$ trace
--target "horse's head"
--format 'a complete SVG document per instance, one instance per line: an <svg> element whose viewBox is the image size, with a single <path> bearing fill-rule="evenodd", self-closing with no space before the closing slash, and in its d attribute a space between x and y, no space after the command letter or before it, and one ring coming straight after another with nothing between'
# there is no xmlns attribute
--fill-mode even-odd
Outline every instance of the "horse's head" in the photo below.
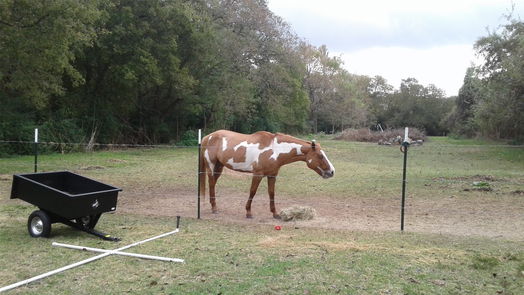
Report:
<svg viewBox="0 0 524 295"><path fill-rule="evenodd" d="M315 141L312 141L311 148L306 155L306 162L309 168L315 171L324 178L329 178L334 176L335 170L334 166L332 165L324 151L321 149L320 145L315 143Z"/></svg>

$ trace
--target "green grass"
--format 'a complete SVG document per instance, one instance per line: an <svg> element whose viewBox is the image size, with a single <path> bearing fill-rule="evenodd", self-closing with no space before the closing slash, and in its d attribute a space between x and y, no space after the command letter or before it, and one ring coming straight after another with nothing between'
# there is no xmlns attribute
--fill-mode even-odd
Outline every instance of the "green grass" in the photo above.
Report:
<svg viewBox="0 0 524 295"><path fill-rule="evenodd" d="M449 145L483 145L481 146L490 145L504 145L504 143L503 142L484 139L474 139L460 138L444 137L430 136L432 137L428 137L428 141L430 142Z"/></svg>
<svg viewBox="0 0 524 295"><path fill-rule="evenodd" d="M402 154L397 147L387 147L369 143L358 143L328 140L320 142L338 171L336 177L325 182L301 163L295 163L282 168L277 183L278 193L303 197L321 194L334 197L351 195L360 197L391 196L397 195L402 175ZM125 187L166 187L174 189L194 190L197 170L197 153L195 148L163 149L154 149L44 155L39 157L39 171L71 170ZM460 144L448 145L449 139L431 138L429 142L420 147L409 148L408 171L408 179L410 183L410 193L418 195L433 195L439 191L438 187L426 185L435 183L435 179L457 182L457 178L479 175L514 179L505 183L504 191L517 190L524 179L524 148L500 146ZM29 156L15 158L0 158L0 174L9 174L29 172L33 170L33 158ZM243 191L249 189L249 175L244 177L222 177L218 186ZM312 185L297 185L297 183L309 183ZM260 189L265 191L265 181ZM7 186L0 186L4 191Z"/></svg>
<svg viewBox="0 0 524 295"><path fill-rule="evenodd" d="M185 218L179 234L129 249L129 252L183 258L187 263L177 264L115 256L108 257L12 291L8 294L325 294L524 294L524 241L416 233L344 231L296 227L285 223L281 231L275 231L271 225L237 224ZM114 243L102 241L59 224L53 225L52 239L30 239L26 229L27 217L34 207L22 202L9 199L11 174L33 172L33 157L0 158L0 287L93 256L87 252L51 247L52 241L109 249L113 249L172 230L175 222L174 218L146 216L120 213L104 214L98 228L123 238L122 242ZM524 187L524 149L476 141L431 138L423 146L409 148L408 193L412 198L448 198L450 194L465 198L474 198L478 195L463 190L471 187L474 180L487 177L496 197L509 199L517 205L524 200L511 193ZM389 198L398 196L402 174L402 154L397 147L387 147L366 143L351 143L325 139L320 142L337 170L335 178L326 181L320 178L301 163L282 168L277 184L278 194L301 198L324 195L336 198ZM71 170L129 190L154 191L160 189L170 191L194 191L196 184L196 150L192 148L170 149L148 149L43 155L39 157L40 171ZM248 177L224 177L220 181L220 188L245 192L249 185Z"/></svg>
<svg viewBox="0 0 524 295"><path fill-rule="evenodd" d="M117 293L144 294L366 294L374 293L409 294L451 294L455 293L486 294L518 294L523 290L521 269L524 262L523 243L474 238L406 233L384 233L331 231L311 229L297 229L288 225L276 232L271 226L224 224L205 220L183 219L181 233L130 249L130 252L181 258L186 260L185 264L168 263L117 256L108 257L12 291L13 294L113 294ZM52 239L32 239L23 230L26 220L19 217L21 213L29 213L28 208L5 206L1 215L9 215L9 222L3 217L0 257L3 264L0 280L5 283L18 281L95 255L80 251L51 247L51 240L80 245L113 249L173 229L174 219L115 214L104 216L103 228L109 228L125 240L118 243L103 242L59 225Z"/></svg>

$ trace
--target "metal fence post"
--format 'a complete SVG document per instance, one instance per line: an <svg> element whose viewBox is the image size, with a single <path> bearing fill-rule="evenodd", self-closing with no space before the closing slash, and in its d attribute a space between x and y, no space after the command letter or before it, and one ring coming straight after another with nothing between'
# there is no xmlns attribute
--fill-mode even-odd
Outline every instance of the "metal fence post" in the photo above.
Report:
<svg viewBox="0 0 524 295"><path fill-rule="evenodd" d="M401 151L402 151L404 155L403 164L403 170L402 187L402 191L401 210L401 229L402 233L404 230L404 224L405 204L406 182L407 162L408 148L409 144L408 135L408 129L406 126L405 131L404 141L402 142Z"/></svg>
<svg viewBox="0 0 524 295"><path fill-rule="evenodd" d="M34 172L37 173L38 157L38 128L35 128L34 139Z"/></svg>
<svg viewBox="0 0 524 295"><path fill-rule="evenodd" d="M197 172L198 170L197 177L197 219L200 219L200 197L201 199L200 190L200 177L202 172L200 171L201 163L201 129L199 129L198 134L198 167Z"/></svg>

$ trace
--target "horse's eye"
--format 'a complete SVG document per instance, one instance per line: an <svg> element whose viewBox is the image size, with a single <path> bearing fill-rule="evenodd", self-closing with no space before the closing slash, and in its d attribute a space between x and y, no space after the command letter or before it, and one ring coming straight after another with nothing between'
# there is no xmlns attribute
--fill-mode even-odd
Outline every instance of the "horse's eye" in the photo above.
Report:
<svg viewBox="0 0 524 295"><path fill-rule="evenodd" d="M324 159L324 156L323 155L319 155L319 159L322 160Z"/></svg>

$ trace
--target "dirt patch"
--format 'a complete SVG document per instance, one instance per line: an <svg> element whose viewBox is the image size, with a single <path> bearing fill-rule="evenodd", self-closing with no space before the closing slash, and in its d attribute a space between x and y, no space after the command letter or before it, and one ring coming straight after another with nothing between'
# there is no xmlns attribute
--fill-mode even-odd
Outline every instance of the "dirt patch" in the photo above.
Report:
<svg viewBox="0 0 524 295"><path fill-rule="evenodd" d="M400 231L400 199L383 197L368 198L348 197L306 197L277 195L276 200L277 210L295 205L308 206L316 210L317 215L314 220L287 222L273 219L269 209L269 198L263 193L257 193L252 205L253 219L245 218L245 203L247 199L246 193L222 189L217 197L219 212L215 214L211 213L208 197L201 200L201 218L245 225L256 224L280 225L293 228L310 227L362 231ZM466 236L477 236L524 241L524 206L520 194L497 195L480 192L471 192L468 197L456 198L408 198L405 210L405 231L412 232L447 234ZM174 191L164 188L157 188L152 191L143 191L124 189L119 198L118 212L158 216L178 216L197 218L197 199L195 191Z"/></svg>
<svg viewBox="0 0 524 295"><path fill-rule="evenodd" d="M472 176L467 176L451 177L445 178L447 177L441 177L433 178L433 180L438 181L484 181L491 182L500 181L504 181L504 179L493 177L495 176L487 175L474 175Z"/></svg>
<svg viewBox="0 0 524 295"><path fill-rule="evenodd" d="M13 177L12 175L4 174L0 174L0 181L11 181Z"/></svg>
<svg viewBox="0 0 524 295"><path fill-rule="evenodd" d="M475 187L473 188L466 188L462 191L468 191L466 192L475 191L479 191L490 192L494 190L490 187Z"/></svg>
<svg viewBox="0 0 524 295"><path fill-rule="evenodd" d="M106 168L102 166L98 166L96 165L94 166L87 166L79 168L81 170L89 171L90 170L101 170L106 169Z"/></svg>

